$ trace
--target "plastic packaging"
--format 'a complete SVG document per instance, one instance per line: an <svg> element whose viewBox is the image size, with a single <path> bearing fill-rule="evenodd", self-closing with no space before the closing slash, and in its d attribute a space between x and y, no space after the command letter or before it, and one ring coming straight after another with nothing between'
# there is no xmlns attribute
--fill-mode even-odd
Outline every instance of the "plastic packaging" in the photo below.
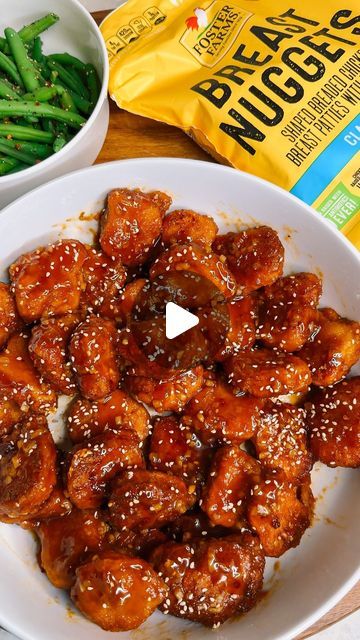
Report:
<svg viewBox="0 0 360 640"><path fill-rule="evenodd" d="M122 109L180 127L220 161L269 180L288 190L312 206L332 222L360 249L360 21L358 0L315 2L307 0L239 0L232 2L217 0L158 0L156 6L149 6L149 0L129 0L105 19L101 27L110 57L110 94Z"/></svg>

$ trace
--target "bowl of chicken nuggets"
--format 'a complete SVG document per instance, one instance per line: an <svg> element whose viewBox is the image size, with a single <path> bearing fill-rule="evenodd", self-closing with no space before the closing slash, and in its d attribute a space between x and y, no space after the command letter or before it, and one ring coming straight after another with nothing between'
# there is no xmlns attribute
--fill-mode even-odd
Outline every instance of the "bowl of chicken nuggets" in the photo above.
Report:
<svg viewBox="0 0 360 640"><path fill-rule="evenodd" d="M25 640L59 640L64 638L103 640L113 631L125 638L202 638L290 640L330 609L360 578L360 523L359 478L360 456L360 258L351 244L313 210L275 186L230 168L197 161L158 158L114 162L75 172L32 191L0 213L1 255L0 302L0 624ZM196 326L167 338L167 310L170 302L198 317Z"/></svg>

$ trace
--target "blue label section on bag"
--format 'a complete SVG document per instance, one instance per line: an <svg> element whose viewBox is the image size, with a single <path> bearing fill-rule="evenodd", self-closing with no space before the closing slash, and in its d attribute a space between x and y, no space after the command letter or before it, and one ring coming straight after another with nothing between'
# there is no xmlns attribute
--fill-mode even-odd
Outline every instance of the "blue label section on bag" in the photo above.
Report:
<svg viewBox="0 0 360 640"><path fill-rule="evenodd" d="M360 114L333 140L333 141L319 156L312 164L292 189L290 192L308 204L312 204L360 149Z"/></svg>

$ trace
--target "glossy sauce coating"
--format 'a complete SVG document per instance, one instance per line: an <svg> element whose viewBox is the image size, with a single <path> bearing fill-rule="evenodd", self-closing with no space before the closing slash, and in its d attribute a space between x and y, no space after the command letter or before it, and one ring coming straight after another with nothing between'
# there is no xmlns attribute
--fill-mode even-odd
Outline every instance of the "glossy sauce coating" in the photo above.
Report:
<svg viewBox="0 0 360 640"><path fill-rule="evenodd" d="M79 443L85 440L99 435L107 431L111 431L115 433L120 432L125 429L129 429L134 430L140 441L144 440L147 436L149 431L149 414L145 407L134 399L127 393L121 389L117 389L103 399L91 402L92 401L79 397L71 404L67 414L67 423L69 436L74 443Z"/></svg>
<svg viewBox="0 0 360 640"><path fill-rule="evenodd" d="M254 487L252 496L249 501L248 512L249 521L259 537L266 556L279 557L291 548L298 546L305 531L311 524L314 500L311 491L309 478L302 485L298 486L279 477L270 476Z"/></svg>
<svg viewBox="0 0 360 640"><path fill-rule="evenodd" d="M255 298L249 296L242 298L235 298L228 303L227 307L229 315L229 330L224 344L220 351L216 354L215 359L221 362L230 356L243 352L243 350L249 349L254 345L256 338L256 329L257 315Z"/></svg>
<svg viewBox="0 0 360 640"><path fill-rule="evenodd" d="M171 212L165 217L162 228L162 240L165 245L175 244L192 243L201 244L210 247L215 239L218 229L217 225L211 217L203 215L191 210L180 209Z"/></svg>
<svg viewBox="0 0 360 640"><path fill-rule="evenodd" d="M311 371L313 383L319 386L327 386L332 385L342 379L350 370L360 357L360 323L349 320L340 316L333 309L324 309L318 313L317 322L319 329L312 337L310 341L304 346L299 355L308 363Z"/></svg>
<svg viewBox="0 0 360 640"><path fill-rule="evenodd" d="M268 349L257 349L250 351L243 352L227 360L224 364L224 368L228 376L229 381L237 391L247 393L260 398L271 398L276 396L299 392L306 391L311 383L311 374L308 365L298 357L287 353L278 353Z"/></svg>
<svg viewBox="0 0 360 640"><path fill-rule="evenodd" d="M200 245L194 244L190 244L174 245L165 250L153 264L150 270L150 278L153 280L160 276L172 271L180 271L191 272L205 278L216 287L223 296L227 299L232 297L235 293L235 281L233 276L223 261L215 254L210 252Z"/></svg>
<svg viewBox="0 0 360 640"><path fill-rule="evenodd" d="M216 253L225 257L229 268L236 278L237 288L238 293L245 295L264 286L269 285L276 281L283 274L284 254L284 249L275 231L268 227L262 226L249 229L236 233L231 232L217 237L213 244L213 249Z"/></svg>
<svg viewBox="0 0 360 640"><path fill-rule="evenodd" d="M29 354L29 335L25 333L14 334L9 340L5 349L0 354L0 388L11 398L25 411L31 410L37 412L42 412L47 413L56 407L56 395L51 386L43 381L35 369Z"/></svg>
<svg viewBox="0 0 360 640"><path fill-rule="evenodd" d="M288 352L298 351L318 328L318 316L316 308L322 293L322 283L316 275L311 273L297 273L293 275L280 278L272 285L264 289L261 294L259 310L259 317L258 336L266 346Z"/></svg>
<svg viewBox="0 0 360 640"><path fill-rule="evenodd" d="M42 247L23 255L10 266L10 274L18 311L21 317L28 323L41 318L54 315L62 315L76 311L80 303L80 295L84 285L83 271L82 267L87 255L84 245L76 240L63 240L46 247Z"/></svg>
<svg viewBox="0 0 360 640"><path fill-rule="evenodd" d="M0 515L0 521L9 524L17 524L24 529L32 530L36 530L44 520L48 520L53 518L57 518L68 514L72 511L73 505L67 497L62 487L58 484L54 488L48 499L40 505L38 509L30 514L31 515L24 520L24 516L10 517L3 514Z"/></svg>
<svg viewBox="0 0 360 640"><path fill-rule="evenodd" d="M312 467L312 456L308 446L308 439L306 413L302 407L295 407L289 404L279 403L269 403L264 410L259 427L253 438L258 458L262 465L263 469L270 471L282 471L288 480L294 482L301 482L307 477Z"/></svg>
<svg viewBox="0 0 360 640"><path fill-rule="evenodd" d="M159 471L167 472L181 477L189 486L189 491L193 494L204 481L209 461L209 450L202 443L193 431L184 425L174 416L159 417L155 420L151 437L149 453L149 461L152 469Z"/></svg>
<svg viewBox="0 0 360 640"><path fill-rule="evenodd" d="M228 444L239 444L250 438L256 430L262 405L262 401L249 396L237 397L232 393L231 387L209 376L203 388L188 404L185 409L185 413L182 419L184 424L192 427L204 443L213 444L217 443Z"/></svg>
<svg viewBox="0 0 360 640"><path fill-rule="evenodd" d="M56 483L56 449L44 416L32 416L26 421L15 426L13 430L0 441L0 513L15 518L19 516L28 517L37 512L40 506L49 498Z"/></svg>
<svg viewBox="0 0 360 640"><path fill-rule="evenodd" d="M71 500L79 509L87 509L99 507L106 496L110 480L122 470L144 466L143 458L136 434L131 430L124 430L118 434L108 432L77 445L69 455L69 462L67 474L67 489Z"/></svg>
<svg viewBox="0 0 360 640"><path fill-rule="evenodd" d="M5 346L8 339L13 333L21 328L22 323L18 314L14 298L8 285L0 281L0 350Z"/></svg>
<svg viewBox="0 0 360 640"><path fill-rule="evenodd" d="M134 266L139 265L146 261L148 253L161 233L162 221L166 208L171 205L171 200L164 193L161 199L150 194L145 194L139 190L115 189L108 194L106 206L101 218L100 227L100 243L103 250L107 255L121 259L126 266Z"/></svg>
<svg viewBox="0 0 360 640"><path fill-rule="evenodd" d="M73 509L71 513L65 516L42 522L37 529L41 547L40 556L40 565L46 573L48 578L55 587L69 589L75 581L75 569L88 557L98 550L105 541L109 528L102 518L100 512L84 511Z"/></svg>
<svg viewBox="0 0 360 640"><path fill-rule="evenodd" d="M328 389L317 390L313 395L310 403L306 405L307 411L307 421L310 431L310 441L311 449L316 459L331 467L339 466L356 468L360 466L360 377L356 376L341 382Z"/></svg>
<svg viewBox="0 0 360 640"><path fill-rule="evenodd" d="M163 526L188 509L191 505L191 501L186 484L179 477L156 471L137 470L130 471L115 479L108 505L110 510L110 521L117 528L121 529L125 527L137 531Z"/></svg>
<svg viewBox="0 0 360 640"><path fill-rule="evenodd" d="M39 373L57 392L70 395L74 393L76 389L75 378L71 367L70 358L68 352L68 342L73 332L81 320L80 314L69 314L69 315L43 319L41 322L32 329L31 337L29 343L29 353L36 368Z"/></svg>
<svg viewBox="0 0 360 640"><path fill-rule="evenodd" d="M9 433L16 424L16 423L20 421L24 415L19 405L12 399L11 395L12 394L5 390L0 390L0 437Z"/></svg>
<svg viewBox="0 0 360 640"><path fill-rule="evenodd" d="M72 335L69 345L69 350L72 367L76 376L78 386L83 396L91 400L102 399L116 389L120 379L120 375L116 347L117 337L116 326L112 321L95 316L89 316L86 320L78 326Z"/></svg>
<svg viewBox="0 0 360 640"><path fill-rule="evenodd" d="M163 612L202 623L206 626L217 626L236 613L242 613L253 607L260 594L263 578L264 564L264 555L257 538L249 534L235 534L222 539L195 540L186 544L171 542L160 546L152 554L151 561L155 568L159 571L170 590L168 596L160 608Z"/></svg>
<svg viewBox="0 0 360 640"><path fill-rule="evenodd" d="M260 464L252 457L238 447L234 446L226 446L218 449L213 459L208 478L201 502L201 507L214 525L220 525L230 528L236 525L244 512L246 500L250 493L251 488L259 481L261 473Z"/></svg>
<svg viewBox="0 0 360 640"><path fill-rule="evenodd" d="M204 380L203 371L203 367L200 365L190 370L176 374L168 379L158 381L144 376L127 376L125 382L127 389L141 401L151 406L159 413L170 411L180 412L184 407L196 394L201 389Z"/></svg>
<svg viewBox="0 0 360 640"><path fill-rule="evenodd" d="M116 317L118 297L126 279L126 271L122 264L121 260L109 257L102 252L87 246L87 256L83 266L84 276L86 285L81 300L82 304L88 312L98 313L105 317L112 319Z"/></svg>
<svg viewBox="0 0 360 640"><path fill-rule="evenodd" d="M104 551L98 553L90 560L80 566L76 572L76 580L71 592L72 599L83 614L106 631L124 631L135 629L145 621L165 598L167 591L166 585L147 562L139 558L133 558L121 553L110 551Z"/></svg>

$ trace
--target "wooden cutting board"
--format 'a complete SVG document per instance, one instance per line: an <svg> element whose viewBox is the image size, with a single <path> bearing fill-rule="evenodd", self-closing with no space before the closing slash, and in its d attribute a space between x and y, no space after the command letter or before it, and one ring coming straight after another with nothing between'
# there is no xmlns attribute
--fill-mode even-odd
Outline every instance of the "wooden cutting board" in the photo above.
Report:
<svg viewBox="0 0 360 640"><path fill-rule="evenodd" d="M103 148L95 162L99 163L128 158L147 157L180 157L204 160L213 162L213 159L185 134L180 130L158 122L122 111L111 100L110 127ZM299 636L296 640L308 638L338 621L360 608L360 582L339 604L304 633ZM95 19L99 24L108 12L104 11L93 13Z"/></svg>

